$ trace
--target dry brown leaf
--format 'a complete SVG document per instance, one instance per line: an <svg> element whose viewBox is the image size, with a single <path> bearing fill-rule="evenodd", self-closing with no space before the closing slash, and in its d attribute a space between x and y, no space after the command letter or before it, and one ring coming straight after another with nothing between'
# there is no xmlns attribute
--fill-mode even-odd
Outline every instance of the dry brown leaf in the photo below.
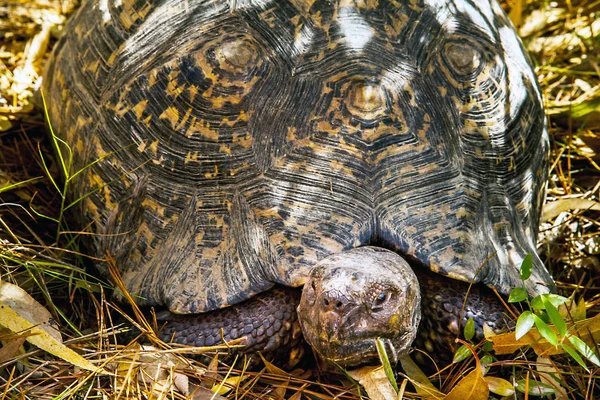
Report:
<svg viewBox="0 0 600 400"><path fill-rule="evenodd" d="M220 377L218 373L218 351L211 361L208 366L205 375L204 373L204 378L201 382L201 386L209 389L213 387L213 386L217 381Z"/></svg>
<svg viewBox="0 0 600 400"><path fill-rule="evenodd" d="M181 392L184 396L188 396L190 392L190 390L189 377L186 375L182 373L175 371L173 373L173 383L179 392Z"/></svg>
<svg viewBox="0 0 600 400"><path fill-rule="evenodd" d="M568 399L569 397L565 389L557 378L553 376L561 377L561 372L553 365L552 361L548 358L543 357L539 356L536 361L536 369L541 382L553 387L556 391L554 394L554 398L558 400Z"/></svg>
<svg viewBox="0 0 600 400"><path fill-rule="evenodd" d="M26 339L25 337L15 338L17 339L7 340L3 340L3 345L0 351L0 363L3 363L11 359L16 356L19 352L20 347L22 346Z"/></svg>
<svg viewBox="0 0 600 400"><path fill-rule="evenodd" d="M300 391L297 392L288 399L291 400L301 400L302 398L302 392Z"/></svg>
<svg viewBox="0 0 600 400"><path fill-rule="evenodd" d="M139 385L134 384L134 381L140 382L147 391L146 396L154 400L160 400L172 397L173 392L176 390L186 396L190 393L188 377L184 374L177 372L177 369L182 366L181 361L173 354L161 352L153 346L134 344L130 346L130 351L126 353L118 359L118 363L115 372L117 377L116 382L117 386L116 391L131 390ZM203 371L197 371L201 376Z"/></svg>
<svg viewBox="0 0 600 400"><path fill-rule="evenodd" d="M361 384L367 393L370 399L375 400L397 400L397 394L388 379L382 366L376 367L370 367L364 367L353 370L347 372L350 376Z"/></svg>
<svg viewBox="0 0 600 400"><path fill-rule="evenodd" d="M541 219L543 221L547 221L557 217L560 213L572 210L593 210L597 211L600 210L600 203L595 201L579 198L568 198L546 203L543 208Z"/></svg>
<svg viewBox="0 0 600 400"><path fill-rule="evenodd" d="M444 400L463 400L467 399L472 400L487 400L489 396L489 388L480 368L478 366L461 379L444 398Z"/></svg>
<svg viewBox="0 0 600 400"><path fill-rule="evenodd" d="M281 369L274 365L270 362L265 359L262 354L259 353L260 356L266 368L269 373L278 376L287 377L291 377L291 374Z"/></svg>

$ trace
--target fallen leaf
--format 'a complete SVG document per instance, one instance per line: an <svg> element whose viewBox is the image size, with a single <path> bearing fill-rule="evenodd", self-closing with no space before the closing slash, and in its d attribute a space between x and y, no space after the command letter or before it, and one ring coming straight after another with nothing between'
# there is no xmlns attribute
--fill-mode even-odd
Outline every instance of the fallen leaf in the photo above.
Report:
<svg viewBox="0 0 600 400"><path fill-rule="evenodd" d="M541 382L551 386L556 389L555 399L560 400L569 398L568 394L562 386L560 382L556 377L561 377L561 372L557 369L549 358L542 357L538 357L536 363L536 368Z"/></svg>
<svg viewBox="0 0 600 400"><path fill-rule="evenodd" d="M444 400L463 400L467 399L472 400L487 400L489 396L489 387L479 367L477 367L461 379L444 398Z"/></svg>
<svg viewBox="0 0 600 400"><path fill-rule="evenodd" d="M374 367L370 367L364 367L353 370L347 372L350 376L361 384L367 393L370 399L375 400L397 400L397 394L386 375L383 366Z"/></svg>
<svg viewBox="0 0 600 400"><path fill-rule="evenodd" d="M484 378L487 384L489 389L492 393L497 394L501 396L512 396L514 393L514 385L508 381L504 379L496 377L486 376Z"/></svg>
<svg viewBox="0 0 600 400"><path fill-rule="evenodd" d="M20 347L22 346L26 339L25 337L21 337L15 339L7 340L3 340L3 345L0 351L0 363L3 363L15 357L19 352Z"/></svg>
<svg viewBox="0 0 600 400"><path fill-rule="evenodd" d="M440 399L444 398L444 394L437 389L429 380L425 374L408 355L400 356L399 360L403 369L405 374L414 386L419 396L424 399Z"/></svg>
<svg viewBox="0 0 600 400"><path fill-rule="evenodd" d="M186 396L190 393L188 376L177 371L182 365L181 359L170 353L165 353L154 347L149 345L142 346L134 342L123 355L116 360L117 364L115 372L117 379L115 380L117 392L134 390L131 388L143 387L145 396L154 400L161 400L174 397L172 393L176 390ZM196 375L202 375L205 371L197 370Z"/></svg>
<svg viewBox="0 0 600 400"><path fill-rule="evenodd" d="M211 389L215 394L222 395L227 394L230 390L236 387L244 380L250 376L245 375L243 376L237 376L229 377L224 380L220 382L215 384Z"/></svg>
<svg viewBox="0 0 600 400"><path fill-rule="evenodd" d="M546 203L543 207L541 219L543 221L547 221L557 217L560 213L572 210L591 210L600 211L600 203L592 200L577 198L566 198L568 199L563 199Z"/></svg>
<svg viewBox="0 0 600 400"><path fill-rule="evenodd" d="M48 311L21 288L8 282L0 281L0 324L15 333L27 334L26 340L32 344L72 364L91 371L101 372L100 370L80 355L64 345L59 331L51 324L52 316Z"/></svg>
<svg viewBox="0 0 600 400"><path fill-rule="evenodd" d="M541 336L537 329L534 327L526 334L521 338L517 340L515 336L515 332L500 334L490 338L493 344L493 349L497 355L510 354L524 346L528 345L532 347L537 355L547 357L551 355L562 354L566 351L560 346L554 346ZM600 341L600 314L591 318L576 322L575 324L567 323L567 330L578 337L591 347L595 346L596 342ZM557 331L554 326L550 326L550 329Z"/></svg>
<svg viewBox="0 0 600 400"><path fill-rule="evenodd" d="M259 353L260 356L266 368L269 373L278 376L287 377L291 377L291 374L281 369L265 359L262 354Z"/></svg>
<svg viewBox="0 0 600 400"><path fill-rule="evenodd" d="M185 396L188 396L190 392L189 377L186 375L182 373L175 371L173 373L173 383L180 393L181 393Z"/></svg>
<svg viewBox="0 0 600 400"><path fill-rule="evenodd" d="M150 386L150 394L153 399L160 400L171 398L175 389L185 395L189 393L187 376L175 371L181 365L181 361L171 353L161 353L151 346L142 346L142 350L137 361L139 362L138 377L138 381L143 382Z"/></svg>
<svg viewBox="0 0 600 400"><path fill-rule="evenodd" d="M203 379L200 384L204 387L209 389L214 386L214 385L220 377L218 373L218 357L219 353L217 352L214 356L209 364L205 373Z"/></svg>
<svg viewBox="0 0 600 400"><path fill-rule="evenodd" d="M202 386L190 385L191 393L190 400L226 400L226 398L215 393L211 390Z"/></svg>

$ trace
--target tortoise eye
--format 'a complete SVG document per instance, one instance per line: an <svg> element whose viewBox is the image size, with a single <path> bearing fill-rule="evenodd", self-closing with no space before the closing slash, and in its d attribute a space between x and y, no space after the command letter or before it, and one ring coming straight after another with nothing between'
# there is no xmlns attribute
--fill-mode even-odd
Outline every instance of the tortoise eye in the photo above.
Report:
<svg viewBox="0 0 600 400"><path fill-rule="evenodd" d="M389 298L390 297L387 293L383 292L379 292L376 296L373 302L372 309L375 311L379 311Z"/></svg>
<svg viewBox="0 0 600 400"><path fill-rule="evenodd" d="M481 63L480 54L475 48L466 43L451 42L447 44L444 49L445 55L447 62L454 72L460 75L468 75L477 70Z"/></svg>

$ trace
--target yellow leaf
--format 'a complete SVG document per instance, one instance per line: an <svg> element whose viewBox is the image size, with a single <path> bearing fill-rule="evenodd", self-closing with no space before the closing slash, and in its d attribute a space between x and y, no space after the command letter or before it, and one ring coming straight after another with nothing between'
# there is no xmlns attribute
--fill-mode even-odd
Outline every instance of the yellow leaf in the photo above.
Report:
<svg viewBox="0 0 600 400"><path fill-rule="evenodd" d="M291 374L281 369L265 359L261 353L259 353L260 356L266 368L269 373L278 376L287 377L291 377Z"/></svg>
<svg viewBox="0 0 600 400"><path fill-rule="evenodd" d="M467 399L472 400L487 400L489 396L489 388L487 383L482 374L481 369L477 367L459 381L444 398L444 400L463 400Z"/></svg>
<svg viewBox="0 0 600 400"><path fill-rule="evenodd" d="M547 357L551 355L563 354L564 352L561 346L554 346L546 341L539 333L536 328L532 328L527 334L517 341L513 332L498 335L490 338L493 344L493 349L497 355L510 354L522 347L527 345L531 346L537 355ZM591 318L579 321L575 324L567 324L567 330L571 330L591 347L594 347L596 342L600 341L600 314ZM553 325L549 327L557 332Z"/></svg>
<svg viewBox="0 0 600 400"><path fill-rule="evenodd" d="M484 337L489 340L492 337L496 335L496 334L493 329L486 323L483 324L483 329Z"/></svg>
<svg viewBox="0 0 600 400"><path fill-rule="evenodd" d="M236 376L230 377L219 383L214 385L211 390L219 395L223 395L229 392L231 389L236 387L240 383L248 377L248 374L243 376Z"/></svg>
<svg viewBox="0 0 600 400"><path fill-rule="evenodd" d="M62 342L62 338L60 333L54 325L52 321L52 316L49 311L35 300L25 291L18 286L4 281L0 281L0 300L4 303L12 310L31 323L44 330L58 341Z"/></svg>
<svg viewBox="0 0 600 400"><path fill-rule="evenodd" d="M516 28L520 27L522 22L523 16L523 0L515 0L512 5L511 9L509 13L509 17L513 23Z"/></svg>
<svg viewBox="0 0 600 400"><path fill-rule="evenodd" d="M496 377L486 376L484 378L487 384L490 391L501 396L512 396L514 393L514 385L508 381L504 379Z"/></svg>
<svg viewBox="0 0 600 400"><path fill-rule="evenodd" d="M582 297L579 302L577 304L576 310L573 316L574 320L577 321L582 320L586 318L586 303L585 301Z"/></svg>
<svg viewBox="0 0 600 400"><path fill-rule="evenodd" d="M62 340L58 331L50 325L51 317L50 313L23 290L17 286L0 280L0 324L15 333L28 333L27 341L43 350L48 352L72 364L87 370L101 372L100 370L74 351L62 344Z"/></svg>
<svg viewBox="0 0 600 400"><path fill-rule="evenodd" d="M413 384L419 396L424 399L442 399L445 395L437 389L429 380L425 374L414 362L409 355L399 357L402 367L406 375Z"/></svg>
<svg viewBox="0 0 600 400"><path fill-rule="evenodd" d="M397 394L388 379L382 366L376 367L364 367L353 370L347 372L350 376L361 384L367 393L370 399L375 400L397 400Z"/></svg>

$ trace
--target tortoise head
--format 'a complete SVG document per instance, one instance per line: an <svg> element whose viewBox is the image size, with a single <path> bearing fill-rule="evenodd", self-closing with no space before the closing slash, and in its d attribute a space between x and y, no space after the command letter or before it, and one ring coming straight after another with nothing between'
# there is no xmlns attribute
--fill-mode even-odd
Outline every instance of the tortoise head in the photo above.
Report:
<svg viewBox="0 0 600 400"><path fill-rule="evenodd" d="M394 252L374 247L361 247L327 257L314 267L304 288L298 310L299 319L305 339L323 358L345 367L374 363L379 359L376 344L377 338L381 338L392 362L397 362L398 356L407 352L415 339L421 316L420 309L420 289L416 276L406 261Z"/></svg>

